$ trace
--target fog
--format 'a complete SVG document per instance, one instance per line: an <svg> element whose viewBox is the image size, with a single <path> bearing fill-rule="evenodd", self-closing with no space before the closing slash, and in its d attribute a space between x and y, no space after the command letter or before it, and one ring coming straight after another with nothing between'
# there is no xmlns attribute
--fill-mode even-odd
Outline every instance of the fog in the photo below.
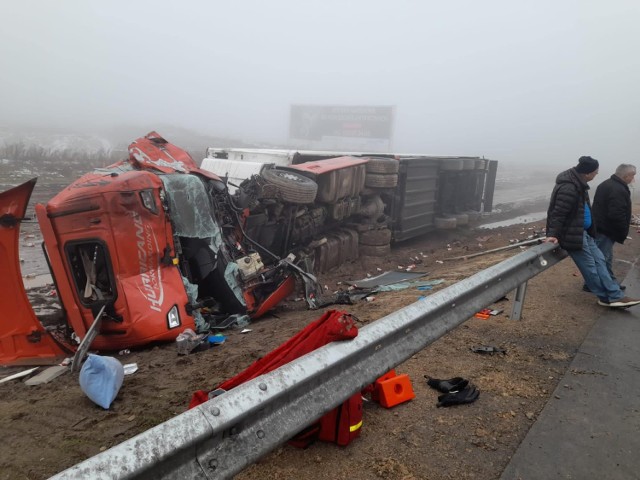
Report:
<svg viewBox="0 0 640 480"><path fill-rule="evenodd" d="M601 159L601 174L608 176L619 162L639 163L640 112L638 47L640 43L640 4L637 0L516 2L512 1L284 1L104 1L68 0L55 2L22 0L0 4L2 24L0 31L0 126L7 128L53 128L96 132L126 125L135 139L157 125L173 125L206 134L279 145L288 143L290 105L395 105L393 151L452 155L482 155L511 165L554 164L560 170L574 165L581 154Z"/></svg>

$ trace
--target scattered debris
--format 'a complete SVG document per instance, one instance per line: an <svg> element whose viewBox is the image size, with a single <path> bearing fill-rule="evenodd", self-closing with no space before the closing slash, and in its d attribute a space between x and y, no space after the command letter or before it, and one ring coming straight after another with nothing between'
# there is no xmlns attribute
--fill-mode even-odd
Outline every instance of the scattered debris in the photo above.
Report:
<svg viewBox="0 0 640 480"><path fill-rule="evenodd" d="M374 288L379 286L390 285L396 283L419 278L427 275L427 272L394 272L388 271L374 277L351 281L346 281L346 283L358 288Z"/></svg>
<svg viewBox="0 0 640 480"><path fill-rule="evenodd" d="M487 354L492 354L496 353L505 354L508 352L506 350L498 347L492 346L478 346L474 347L471 347L471 350L476 353Z"/></svg>
<svg viewBox="0 0 640 480"><path fill-rule="evenodd" d="M129 364L125 364L123 367L124 375L130 375L134 373L138 370L138 366L137 363L131 363Z"/></svg>
<svg viewBox="0 0 640 480"><path fill-rule="evenodd" d="M244 329L239 333L243 334L248 333L252 331L251 329Z"/></svg>
<svg viewBox="0 0 640 480"><path fill-rule="evenodd" d="M485 320L489 319L491 310L485 308L474 314L474 317L477 318Z"/></svg>
<svg viewBox="0 0 640 480"><path fill-rule="evenodd" d="M208 343L212 345L219 345L223 344L226 340L226 337L223 335L209 335L207 339Z"/></svg>
<svg viewBox="0 0 640 480"><path fill-rule="evenodd" d="M205 334L197 334L191 329L187 328L181 333L177 336L176 341L177 353L180 355L186 355L190 353L198 347L204 340L206 336Z"/></svg>
<svg viewBox="0 0 640 480"><path fill-rule="evenodd" d="M69 366L63 366L57 365L48 368L34 376L26 380L25 384L29 386L33 386L47 383L53 380L59 376L65 373L69 370Z"/></svg>
<svg viewBox="0 0 640 480"><path fill-rule="evenodd" d="M513 243L510 239L510 245L500 247L493 249L466 255L448 258L444 259L448 261L457 260L464 260L475 257L483 255L502 251L514 248L541 242L543 240L540 238L534 238L536 239L526 240L521 242ZM441 261L435 261L441 263Z"/></svg>
<svg viewBox="0 0 640 480"><path fill-rule="evenodd" d="M418 280L410 282L401 282L389 285L383 285L375 289L376 292L393 291L397 291L405 289L414 287L418 288L426 286L432 287L440 284L445 281L441 279L435 279L433 280Z"/></svg>
<svg viewBox="0 0 640 480"><path fill-rule="evenodd" d="M29 375L38 369L40 367L34 367L8 376L1 379L0 380L0 384L3 383Z"/></svg>

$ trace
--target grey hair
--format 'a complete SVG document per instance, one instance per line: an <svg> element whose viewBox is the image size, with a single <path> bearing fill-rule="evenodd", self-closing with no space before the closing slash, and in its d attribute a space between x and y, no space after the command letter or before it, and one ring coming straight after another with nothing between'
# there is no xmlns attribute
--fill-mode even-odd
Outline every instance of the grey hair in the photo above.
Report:
<svg viewBox="0 0 640 480"><path fill-rule="evenodd" d="M620 164L616 169L615 173L618 177L622 177L626 175L631 172L636 173L636 168L634 165L630 164Z"/></svg>

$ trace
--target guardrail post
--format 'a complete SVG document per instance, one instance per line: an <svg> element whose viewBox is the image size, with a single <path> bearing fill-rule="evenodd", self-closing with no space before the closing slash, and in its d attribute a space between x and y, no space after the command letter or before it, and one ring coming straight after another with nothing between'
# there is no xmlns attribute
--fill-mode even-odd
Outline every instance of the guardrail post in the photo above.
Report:
<svg viewBox="0 0 640 480"><path fill-rule="evenodd" d="M527 284L527 280L525 282L519 285L515 291L511 314L510 318L513 320L521 320L522 310L523 309L526 292Z"/></svg>

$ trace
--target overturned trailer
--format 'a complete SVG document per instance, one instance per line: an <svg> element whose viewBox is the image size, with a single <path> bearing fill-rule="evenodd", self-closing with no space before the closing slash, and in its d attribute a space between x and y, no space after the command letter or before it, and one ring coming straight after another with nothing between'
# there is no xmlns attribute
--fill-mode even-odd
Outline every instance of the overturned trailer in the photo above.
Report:
<svg viewBox="0 0 640 480"><path fill-rule="evenodd" d="M0 195L0 240L12 267L0 296L4 304L12 303L11 315L0 322L0 364L54 363L77 348L71 334L82 340L95 328L97 336L90 341L93 349L114 350L174 339L187 328L203 332L228 325L230 316L261 317L301 286L310 309L324 304L314 273L326 271L361 255L383 255L389 251L391 242L411 238L437 228L451 228L471 214L490 209L497 163L481 159L391 155L341 154L325 152L298 152L289 160L275 154L273 162L263 158L230 160L229 154L211 150L200 168L187 153L153 132L129 145L129 158L82 176L44 205L36 205L36 213L43 237L43 246L64 312L64 328L54 332L41 326L30 306L21 280L17 248L20 226L35 180Z"/></svg>
<svg viewBox="0 0 640 480"><path fill-rule="evenodd" d="M200 168L218 174L233 188L246 188L260 178L277 176L282 188L286 188L292 209L270 208L264 201L247 217L247 232L262 244L279 253L313 239L318 243L314 257L316 272L323 272L343 263L346 258L354 259L359 255L385 256L389 251L391 243L407 240L438 229L450 229L465 225L485 212L491 212L498 162L477 157L449 157L408 154L378 154L283 150L218 148L208 148ZM317 194L305 195L307 178L317 184Z"/></svg>

